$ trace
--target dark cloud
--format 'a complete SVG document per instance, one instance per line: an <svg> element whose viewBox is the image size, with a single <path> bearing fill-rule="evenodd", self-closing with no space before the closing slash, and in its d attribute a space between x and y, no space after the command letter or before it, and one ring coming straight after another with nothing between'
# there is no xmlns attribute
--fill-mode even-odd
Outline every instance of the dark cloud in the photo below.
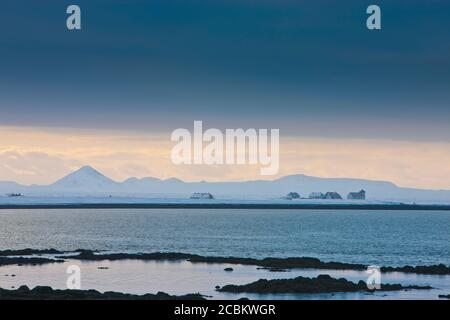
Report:
<svg viewBox="0 0 450 320"><path fill-rule="evenodd" d="M442 1L376 1L382 8L383 30L371 32L365 28L367 2L359 1L181 1L78 0L82 9L83 31L71 33L65 29L65 7L73 2L56 0L40 1L2 0L0 20L0 124L17 125L122 128L168 130L191 124L194 119L206 120L214 127L224 126L277 127L290 134L411 139L450 140L450 130L446 120L450 118L450 41L450 3Z"/></svg>

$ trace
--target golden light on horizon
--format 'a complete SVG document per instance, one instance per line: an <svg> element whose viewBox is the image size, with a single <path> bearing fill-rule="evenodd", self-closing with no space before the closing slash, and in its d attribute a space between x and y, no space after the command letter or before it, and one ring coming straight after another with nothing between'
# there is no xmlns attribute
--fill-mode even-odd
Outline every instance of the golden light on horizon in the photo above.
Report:
<svg viewBox="0 0 450 320"><path fill-rule="evenodd" d="M0 127L0 134L3 138L0 143L0 181L14 181L24 184L46 184L51 183L84 165L91 165L114 180L121 181L131 177L148 177L166 178L175 177L189 181L230 181L264 179L271 179L292 174L302 174L321 177L359 178L390 181L400 186L436 189L450 189L450 143L394 141L386 140L342 139L287 137L280 136L280 170L278 176L260 176L259 166L253 165L185 165L177 166L171 163L170 152L174 144L170 139L170 134L137 132L38 128Z"/></svg>

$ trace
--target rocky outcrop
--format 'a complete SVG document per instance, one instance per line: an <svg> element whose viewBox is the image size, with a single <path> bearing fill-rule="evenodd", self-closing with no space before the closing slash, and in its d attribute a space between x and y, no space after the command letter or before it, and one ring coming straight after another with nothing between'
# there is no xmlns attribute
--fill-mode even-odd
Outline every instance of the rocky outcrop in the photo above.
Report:
<svg viewBox="0 0 450 320"><path fill-rule="evenodd" d="M381 272L394 272L413 273L417 274L440 275L449 275L450 273L450 267L447 266L443 264L438 264L440 265L423 266L419 266L413 267L414 266L394 267L384 267L380 268Z"/></svg>
<svg viewBox="0 0 450 320"><path fill-rule="evenodd" d="M338 279L333 278L328 275L320 275L316 278L299 277L292 279L279 279L271 280L261 279L255 282L243 285L227 285L217 289L217 291L235 293L257 293L261 294L292 293L324 293L347 292L370 292L365 282L361 281L355 283L342 278ZM403 286L399 284L382 284L380 291L397 291L411 289L432 289L430 286Z"/></svg>
<svg viewBox="0 0 450 320"><path fill-rule="evenodd" d="M248 258L226 257L210 257L194 256L188 260L192 262L213 263L225 263L232 264L253 265L266 268L273 269L307 268L322 269L347 270L365 270L367 266L360 264L354 264L334 262L324 262L318 259L305 257L293 258L272 258L256 259Z"/></svg>
<svg viewBox="0 0 450 320"><path fill-rule="evenodd" d="M64 262L64 260L58 259L52 259L37 257L0 257L0 266L11 265L41 265L51 263L60 263Z"/></svg>
<svg viewBox="0 0 450 320"><path fill-rule="evenodd" d="M13 290L0 289L0 300L9 300L7 299L15 300L19 299L26 300L206 300L201 294L189 294L181 296L173 296L166 293L160 292L156 294L135 295L116 292L109 292L101 293L95 290L55 290L50 287L40 286L30 289L26 286L21 286L19 289Z"/></svg>
<svg viewBox="0 0 450 320"><path fill-rule="evenodd" d="M27 249L11 250L6 250L0 251L0 257L9 256L21 256L38 255L48 254L47 255L63 254L64 252L54 249L42 249L44 250L25 248Z"/></svg>
<svg viewBox="0 0 450 320"><path fill-rule="evenodd" d="M367 266L360 264L353 264L334 262L323 262L319 259L306 257L292 258L271 258L257 259L249 258L227 257L209 257L192 254L178 253L170 252L164 253L160 252L150 253L142 253L130 254L126 253L106 254L97 254L89 250L80 250L78 255L59 257L73 259L94 261L107 260L151 260L187 260L193 263L217 263L230 264L253 265L264 268L273 269L307 268L322 269L347 270L365 270Z"/></svg>
<svg viewBox="0 0 450 320"><path fill-rule="evenodd" d="M70 256L59 256L59 258L67 258L80 260L95 261L107 260L111 261L122 260L178 260L187 260L193 257L196 257L196 255L189 254L168 252L140 253L124 253L102 254L97 254L93 251L89 250L78 250L79 254Z"/></svg>
<svg viewBox="0 0 450 320"><path fill-rule="evenodd" d="M78 255L68 256L60 256L60 258L69 258L73 259L94 261L107 260L124 260L128 259L135 260L187 260L193 263L216 263L231 264L252 265L272 271L284 271L295 268L304 269L348 270L362 271L367 269L366 265L362 264L333 262L325 262L316 258L304 257L274 258L254 259L256 258L222 257L218 257L202 256L194 254L178 253L174 252L130 253L100 254L90 250L77 250ZM381 267L381 272L399 272L436 275L450 275L450 267L440 264L439 265L411 267L413 266L395 267Z"/></svg>

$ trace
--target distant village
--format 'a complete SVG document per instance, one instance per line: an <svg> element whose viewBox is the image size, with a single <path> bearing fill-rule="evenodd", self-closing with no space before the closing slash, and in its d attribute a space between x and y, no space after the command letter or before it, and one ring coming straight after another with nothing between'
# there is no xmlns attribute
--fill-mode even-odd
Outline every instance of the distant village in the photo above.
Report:
<svg viewBox="0 0 450 320"><path fill-rule="evenodd" d="M190 199L214 199L214 196L210 193L202 193L196 192L191 195Z"/></svg>
<svg viewBox="0 0 450 320"><path fill-rule="evenodd" d="M324 193L320 192L313 192L307 197L301 197L299 193L295 192L290 192L285 196L281 198L286 200L303 199L325 199L338 200L343 199L339 193L335 192L328 192ZM366 190L361 190L358 192L352 192L348 193L347 198L349 200L366 200ZM210 193L198 193L196 192L191 195L190 199L214 199L214 196Z"/></svg>
<svg viewBox="0 0 450 320"><path fill-rule="evenodd" d="M299 193L295 192L290 192L285 196L281 198L285 200L304 199L327 199L338 200L343 199L339 193L335 192L328 192L324 193L320 192L313 192L307 197L301 197ZM366 190L361 190L358 192L352 192L348 193L347 198L349 200L366 200ZM216 199L211 193L205 192L196 192L191 195L189 199ZM25 197L20 193L10 193L5 196L12 198L21 197ZM112 197L111 195L108 197Z"/></svg>
<svg viewBox="0 0 450 320"><path fill-rule="evenodd" d="M14 197L22 197L24 196L20 193L8 193L10 194L6 194L6 196L11 198Z"/></svg>
<svg viewBox="0 0 450 320"><path fill-rule="evenodd" d="M338 200L343 199L341 195L339 193L335 192L328 192L324 193L320 192L313 192L306 198L302 198L299 193L295 192L291 192L286 195L283 199L291 200L296 199L327 199ZM358 192L352 192L348 193L347 198L349 200L365 200L366 198L366 192L365 190L361 190Z"/></svg>

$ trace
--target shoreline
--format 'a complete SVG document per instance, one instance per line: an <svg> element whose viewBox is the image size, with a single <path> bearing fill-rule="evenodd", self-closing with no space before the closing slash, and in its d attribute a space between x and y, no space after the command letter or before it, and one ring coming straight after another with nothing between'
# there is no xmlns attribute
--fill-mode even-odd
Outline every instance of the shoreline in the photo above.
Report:
<svg viewBox="0 0 450 320"><path fill-rule="evenodd" d="M104 260L115 261L121 260L164 261L184 260L193 263L206 263L244 265L249 265L267 269L273 272L281 272L292 269L310 269L333 270L347 270L360 271L368 269L368 265L360 264L337 262L325 262L319 259L310 257L298 257L280 258L268 257L261 259L234 257L204 256L192 254L171 252L163 253L159 252L130 254L130 253L103 254L88 250L80 250L78 255L73 255L65 256L65 258L70 259L89 261L100 261ZM450 267L443 264L435 264L437 265L419 266L410 266L408 265L399 267L385 266L380 266L380 271L385 273L394 272L400 272L413 274L432 275L450 275ZM57 259L62 259L62 256L56 256Z"/></svg>
<svg viewBox="0 0 450 320"><path fill-rule="evenodd" d="M450 205L443 205L399 204L339 204L335 203L329 204L305 204L257 203L79 203L69 203L65 204L0 204L0 210L13 209L281 209L285 210L289 209L306 210L401 210L440 211L450 211Z"/></svg>
<svg viewBox="0 0 450 320"><path fill-rule="evenodd" d="M342 278L338 279L325 274L322 274L314 278L300 277L288 279L274 279L270 280L262 279L241 285L228 284L221 287L217 285L215 289L218 292L239 293L274 294L297 293L310 294L327 293L331 294L338 293L350 293L359 292L374 293L376 290L382 292L388 292L414 290L429 290L436 289L430 286L393 284L381 284L380 289L369 288L365 281L353 282ZM171 295L161 291L154 293L147 293L140 295L114 291L107 291L103 292L93 289L55 289L50 286L37 286L32 289L25 285L23 285L16 289L5 289L0 287L0 300L114 300L206 300L211 297L200 293L190 293L182 295ZM446 296L439 295L439 298L446 298ZM248 298L239 298L235 297L239 300Z"/></svg>
<svg viewBox="0 0 450 320"><path fill-rule="evenodd" d="M102 292L92 289L81 290L81 289L74 290L70 289L60 290L62 289L54 289L48 286L37 286L32 289L28 288L29 287L24 285L16 289L8 290L0 287L0 300L184 300L206 300L206 297L198 293L193 293L182 295L171 295L164 292L150 293L138 295L112 291Z"/></svg>
<svg viewBox="0 0 450 320"><path fill-rule="evenodd" d="M342 293L359 292L390 291L413 290L428 290L435 289L430 286L426 286L410 285L404 286L400 284L381 284L378 289L368 287L367 283L363 281L355 282L349 281L343 278L337 279L325 274L313 278L303 277L299 277L288 279L274 279L270 280L262 279L242 285L226 285L216 290L220 292L241 293L275 294L292 293L305 293L309 294L314 293Z"/></svg>
<svg viewBox="0 0 450 320"><path fill-rule="evenodd" d="M261 259L237 257L205 256L195 254L176 252L125 253L104 253L97 251L83 249L79 249L71 251L60 251L52 248L43 250L26 248L19 250L0 250L0 266L17 264L20 265L56 263L63 262L68 259L83 261L114 261L129 260L152 261L186 261L195 263L244 265L253 266L273 272L283 272L294 269L348 270L359 271L367 270L368 265L352 263L348 263L332 261L328 262L312 257L292 257L284 258L268 257ZM412 266L408 265L393 267L395 266L379 266L381 273L399 272L412 274L431 275L450 275L450 267L443 264L436 264L434 265L422 265ZM42 255L51 255L53 258L43 258Z"/></svg>
<svg viewBox="0 0 450 320"><path fill-rule="evenodd" d="M283 258L265 258L261 259L230 257L203 256L185 253L167 252L135 253L111 253L78 249L66 251L51 249L21 249L0 251L0 261L13 260L0 268L10 286L0 286L0 299L48 299L126 300L130 299L137 300L206 299L220 299L233 300L242 298L257 299L266 299L265 295L270 294L292 295L289 299L303 299L310 295L328 294L346 299L346 294L370 295L368 299L393 298L405 295L413 299L444 299L448 293L449 286L440 287L440 276L450 276L450 266L438 265L428 266L380 267L381 274L385 274L380 289L375 290L368 288L365 279L366 265L336 262L327 262L314 258L303 257ZM217 275L212 278L197 285L190 282L182 284L180 291L174 290L164 284L153 284L144 290L140 288L131 290L122 284L115 287L90 285L80 290L67 290L51 280L55 272L65 277L65 267L78 263L82 266L87 263L89 274L95 274L105 281L111 277L123 275L121 268L142 272L156 273L159 264L168 262L191 263L189 270L197 264L205 278L211 273ZM56 264L43 273L48 276L52 271L49 281L29 281L22 267L39 267L45 264ZM406 274L418 274L434 276L436 278L417 278L413 275L405 281ZM178 265L170 264L173 268L168 274L182 270ZM253 277L241 278L249 270L253 270ZM147 262L153 261L157 264L134 264L138 261ZM10 267L15 261L20 269ZM358 274L347 274L346 271L356 271ZM394 275L400 272L404 275ZM306 296L294 296L298 294Z"/></svg>

